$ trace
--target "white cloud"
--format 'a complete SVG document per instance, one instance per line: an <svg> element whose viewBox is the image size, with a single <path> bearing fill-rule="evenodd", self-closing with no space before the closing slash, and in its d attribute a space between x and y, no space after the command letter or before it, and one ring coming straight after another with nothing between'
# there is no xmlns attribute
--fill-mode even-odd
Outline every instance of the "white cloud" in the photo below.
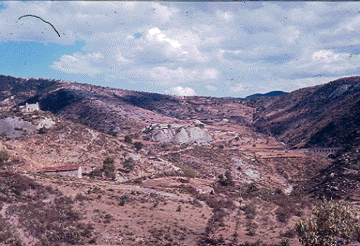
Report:
<svg viewBox="0 0 360 246"><path fill-rule="evenodd" d="M55 69L66 73L77 74L87 74L91 76L102 73L103 72L101 68L95 65L102 61L104 57L100 52L98 52L90 54L86 54L84 55L78 52L72 55L62 55L59 62L54 62L54 63L51 67Z"/></svg>
<svg viewBox="0 0 360 246"><path fill-rule="evenodd" d="M161 30L156 27L142 31L145 35L141 38L133 42L136 43L136 49L132 50L137 62L154 63L163 63L168 62L186 64L192 64L205 63L209 61L208 54L200 51L202 40L196 30L184 30L183 27L177 28L170 28L166 30Z"/></svg>
<svg viewBox="0 0 360 246"><path fill-rule="evenodd" d="M11 41L28 41L72 45L78 40L86 43L82 50L70 55L63 55L50 66L54 69L69 74L86 74L93 76L100 74L114 81L133 81L138 84L145 83L173 87L195 83L201 83L208 90L218 93L226 92L243 93L258 89L265 90L269 89L298 88L299 84L294 80L299 78L320 83L314 76L321 75L323 80L337 76L357 75L360 71L359 49L360 21L358 14L360 3L350 2L262 2L231 3L221 2L210 3L196 2L192 3L148 2L79 2L75 1L63 2L19 2L5 1L0 13L0 42ZM17 18L28 13L30 8L32 14L40 16L54 25L61 35L60 39L49 25L36 18ZM213 86L214 82L221 83L220 90ZM276 81L290 81L278 83L280 87L276 87ZM256 86L250 87L253 82Z"/></svg>
<svg viewBox="0 0 360 246"><path fill-rule="evenodd" d="M232 13L229 11L224 12L220 10L219 9L216 13L218 17L220 20L231 21L234 17L233 13Z"/></svg>
<svg viewBox="0 0 360 246"><path fill-rule="evenodd" d="M359 70L360 59L360 55L349 53L338 53L333 50L319 50L312 53L305 54L300 60L293 63L294 72L298 74L308 74L309 77L316 76L320 76L331 77L335 75L344 76L348 73L352 74Z"/></svg>
<svg viewBox="0 0 360 246"><path fill-rule="evenodd" d="M339 54L334 54L334 52L330 50L319 50L321 51L314 52L312 55L312 59L313 61L317 61L321 62L330 63L339 60L340 56Z"/></svg>
<svg viewBox="0 0 360 246"><path fill-rule="evenodd" d="M211 91L216 91L217 89L218 88L212 85L206 85L205 88Z"/></svg>
<svg viewBox="0 0 360 246"><path fill-rule="evenodd" d="M179 67L175 69L171 69L163 66L153 68L149 69L141 69L133 71L141 76L147 76L150 80L159 84L167 85L170 84L179 84L193 82L207 82L216 80L219 76L219 72L215 69L212 68L208 69L196 68L194 69Z"/></svg>
<svg viewBox="0 0 360 246"><path fill-rule="evenodd" d="M230 87L230 92L232 93L236 93L245 91L249 88L244 85L239 83L240 84L237 84L233 86Z"/></svg>
<svg viewBox="0 0 360 246"><path fill-rule="evenodd" d="M165 93L178 96L195 96L196 94L194 90L195 89L193 89L189 87L184 88L180 86L176 87L174 87L169 90L166 90Z"/></svg>
<svg viewBox="0 0 360 246"><path fill-rule="evenodd" d="M154 16L155 20L161 19L162 22L167 22L171 21L171 18L175 17L179 10L177 8L165 6L159 3L152 3L152 4L151 8L153 9L155 13Z"/></svg>

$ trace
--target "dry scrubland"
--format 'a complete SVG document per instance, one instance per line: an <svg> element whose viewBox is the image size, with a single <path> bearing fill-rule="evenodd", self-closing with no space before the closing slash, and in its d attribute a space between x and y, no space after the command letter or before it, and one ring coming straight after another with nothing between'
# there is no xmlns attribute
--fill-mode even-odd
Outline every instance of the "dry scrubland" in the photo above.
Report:
<svg viewBox="0 0 360 246"><path fill-rule="evenodd" d="M300 245L298 234L311 245L305 230L296 231L295 227L300 218L310 218L314 205L325 199L347 199L352 205L343 204L338 208L342 215L358 207L359 169L358 124L353 124L345 137L351 140L352 145L338 145L344 149L331 158L308 153L303 147L337 147L337 136L329 126L336 127L343 121L334 100L349 103L354 96L358 82L352 82L355 89L347 94L341 88L342 84L330 83L328 89L316 87L275 98L247 100L197 97L181 98L148 93L126 91L64 82L19 79L1 77L4 82L0 86L1 113L0 126L2 130L0 146L0 241L2 245ZM331 109L338 113L331 124L325 116L313 127L299 122L318 122L311 108L320 109L326 100L315 97L309 105L303 101L311 93L329 94ZM43 167L54 167L62 165L81 165L84 178L38 173ZM29 102L39 101L42 111L24 114L14 107L24 101ZM355 115L346 114L346 119L358 117L355 100L351 107ZM155 131L146 130L152 124L160 124ZM339 234L356 241L348 231ZM182 145L175 141L180 132ZM325 206L314 211L327 211ZM322 146L319 141L322 137L326 143ZM303 221L303 229L308 225ZM287 129L281 126L292 125Z"/></svg>

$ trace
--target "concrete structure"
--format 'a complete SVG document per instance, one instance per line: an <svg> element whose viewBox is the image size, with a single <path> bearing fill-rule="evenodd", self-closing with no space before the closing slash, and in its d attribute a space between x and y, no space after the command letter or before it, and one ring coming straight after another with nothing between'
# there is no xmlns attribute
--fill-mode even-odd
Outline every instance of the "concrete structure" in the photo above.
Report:
<svg viewBox="0 0 360 246"><path fill-rule="evenodd" d="M58 174L73 177L82 178L82 167L78 165L68 165L66 166L48 167L44 168L39 171L39 173L52 174Z"/></svg>
<svg viewBox="0 0 360 246"><path fill-rule="evenodd" d="M336 153L342 149L341 147L327 147L325 148L310 148L305 151L305 152L321 156L328 157L332 155L336 156L334 155L338 154Z"/></svg>
<svg viewBox="0 0 360 246"><path fill-rule="evenodd" d="M20 106L21 111L26 113L30 113L33 112L38 111L40 110L39 105L39 103L37 102L34 104L28 104L27 102L25 106Z"/></svg>

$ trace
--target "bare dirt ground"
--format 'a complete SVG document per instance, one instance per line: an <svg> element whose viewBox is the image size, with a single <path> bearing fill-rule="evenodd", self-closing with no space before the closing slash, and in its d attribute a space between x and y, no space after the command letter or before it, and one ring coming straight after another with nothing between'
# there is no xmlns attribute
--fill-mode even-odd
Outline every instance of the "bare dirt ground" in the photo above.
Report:
<svg viewBox="0 0 360 246"><path fill-rule="evenodd" d="M22 165L14 168L16 172L24 174L45 186L49 186L65 195L73 202L73 207L81 216L81 223L93 225L93 236L90 241L92 245L247 245L278 245L285 237L294 245L299 245L293 227L297 220L310 210L312 199L301 195L297 189L298 182L330 164L329 159L288 151L288 147L272 138L255 132L246 126L233 124L227 121L213 120L211 124L205 124L205 128L215 139L210 146L194 146L166 145L133 138L131 143L124 141L124 136L113 137L81 125L62 120L48 113L44 113L46 117L51 118L57 123L42 134L34 133L3 142L1 147L6 148L10 155L10 163ZM37 174L38 170L45 167L79 163L85 171L84 177L79 179L58 175ZM117 176L116 180L100 177L90 178L86 173L101 167L106 156L114 157ZM124 162L131 157L133 164L132 170L124 168ZM141 142L144 146L138 151L134 146L134 142ZM26 240L25 234L20 232L20 239ZM7 209L3 205L2 213Z"/></svg>

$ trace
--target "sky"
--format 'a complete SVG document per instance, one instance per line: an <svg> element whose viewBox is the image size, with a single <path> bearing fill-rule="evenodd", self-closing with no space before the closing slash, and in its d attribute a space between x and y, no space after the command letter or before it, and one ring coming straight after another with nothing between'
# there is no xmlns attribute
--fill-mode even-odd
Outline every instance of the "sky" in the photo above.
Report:
<svg viewBox="0 0 360 246"><path fill-rule="evenodd" d="M0 3L0 74L26 78L45 78L84 83L115 88L184 96L245 97L252 94L280 90L288 92L301 88L325 83L343 77L360 75L360 3L356 2L210 2L123 2L109 1L105 2L85 1L5 1ZM39 17L27 16L20 18L25 15L35 15Z"/></svg>

